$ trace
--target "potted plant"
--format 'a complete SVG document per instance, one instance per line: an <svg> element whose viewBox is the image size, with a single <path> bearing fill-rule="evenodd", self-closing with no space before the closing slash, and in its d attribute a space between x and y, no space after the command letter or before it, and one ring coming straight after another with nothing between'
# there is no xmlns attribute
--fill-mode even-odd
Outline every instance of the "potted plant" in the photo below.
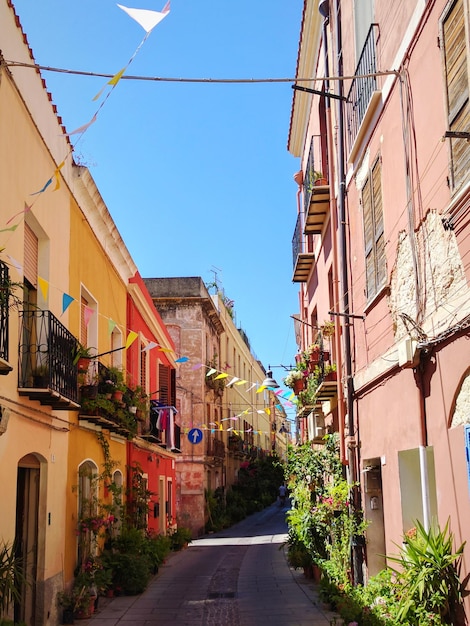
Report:
<svg viewBox="0 0 470 626"><path fill-rule="evenodd" d="M284 379L284 383L289 387L293 389L295 393L299 393L304 387L304 374L302 370L298 369L295 369L290 371Z"/></svg>
<svg viewBox="0 0 470 626"><path fill-rule="evenodd" d="M127 390L127 386L125 383L125 376L123 370L119 368L115 367L108 368L108 380L109 388L113 387L112 388L112 399L118 402L121 402L124 394Z"/></svg>
<svg viewBox="0 0 470 626"><path fill-rule="evenodd" d="M328 338L334 335L335 330L335 326L334 322L328 320L327 319L321 327L322 334L324 338Z"/></svg>
<svg viewBox="0 0 470 626"><path fill-rule="evenodd" d="M57 598L58 605L62 608L62 624L74 624L74 617L75 605L74 594L70 591L64 590L58 593Z"/></svg>
<svg viewBox="0 0 470 626"><path fill-rule="evenodd" d="M49 376L49 369L47 365L41 364L34 368L32 373L33 377L33 386L36 388L44 388L48 386Z"/></svg>
<svg viewBox="0 0 470 626"><path fill-rule="evenodd" d="M78 342L76 349L73 359L73 364L77 366L77 371L80 373L86 373L89 367L90 361L94 356L96 349L91 347L86 347L79 343Z"/></svg>

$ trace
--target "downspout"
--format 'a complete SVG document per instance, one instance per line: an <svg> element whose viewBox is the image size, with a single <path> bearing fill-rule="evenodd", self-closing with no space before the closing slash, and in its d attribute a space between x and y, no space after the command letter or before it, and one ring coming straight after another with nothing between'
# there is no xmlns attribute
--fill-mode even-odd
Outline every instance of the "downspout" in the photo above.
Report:
<svg viewBox="0 0 470 626"><path fill-rule="evenodd" d="M420 433L421 439L419 447L420 472L421 486L421 494L423 514L423 525L426 531L429 531L431 523L429 480L427 453L428 440L427 435L427 420L425 388L424 380L425 362L424 350L420 352L420 360L418 365L415 369L415 380L418 388L420 405Z"/></svg>
<svg viewBox="0 0 470 626"><path fill-rule="evenodd" d="M349 283L347 257L346 204L345 152L344 139L344 118L343 101L339 99L337 108L338 126L338 146L337 150L338 172L338 216L342 296L341 300L342 312L346 321L343 327L344 355L347 388L346 397L348 436L348 450L349 478L351 485L353 516L361 513L361 500L359 462L358 455L359 449L355 431L354 406L354 394L352 370L351 341L349 318ZM334 4L335 14L335 39L337 59L336 75L341 78L337 82L337 94L342 98L344 94L342 77L343 73L343 62L341 16L341 0L335 0ZM363 548L358 538L353 538L352 549L352 560L353 580L355 584L363 584Z"/></svg>
<svg viewBox="0 0 470 626"><path fill-rule="evenodd" d="M331 115L331 99L325 96L325 110L327 130L328 154L328 179L330 187L330 213L331 217L332 245L333 295L335 304L340 302L339 287L339 267L337 237L338 227L336 196L332 188L335 178L334 142ZM338 376L338 399L337 403L338 413L338 422L340 453L340 459L343 465L347 463L345 444L345 406L341 376ZM329 21L329 4L327 0L319 0L319 11L323 18L322 37L324 56L325 76L324 92L329 93L329 62L327 28ZM341 334L338 329L334 334L335 356L338 373L343 371L343 362L341 344Z"/></svg>

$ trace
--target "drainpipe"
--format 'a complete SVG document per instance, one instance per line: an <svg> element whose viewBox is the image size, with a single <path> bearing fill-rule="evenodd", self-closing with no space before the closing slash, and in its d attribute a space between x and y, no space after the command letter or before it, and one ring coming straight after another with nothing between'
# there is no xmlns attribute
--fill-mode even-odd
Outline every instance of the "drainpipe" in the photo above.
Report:
<svg viewBox="0 0 470 626"><path fill-rule="evenodd" d="M328 179L330 186L330 206L332 241L333 298L335 303L340 303L339 284L339 267L337 237L338 228L337 205L333 187L335 175L334 142L331 115L331 99L325 96L325 111L327 127L328 152ZM343 465L347 464L345 444L345 406L341 376L338 376L338 399L337 403L340 452L340 459ZM329 93L329 61L327 31L329 20L329 5L328 0L319 0L319 11L323 18L322 32L325 72L325 92ZM339 329L334 335L335 354L338 373L343 372L343 361L341 343L341 333Z"/></svg>
<svg viewBox="0 0 470 626"><path fill-rule="evenodd" d="M342 298L335 301L340 304L345 321L343 328L344 361L346 378L346 400L347 416L349 481L353 486L351 490L353 515L357 515L361 510L361 495L360 488L356 486L360 480L358 452L358 447L355 431L354 408L354 395L352 371L351 342L349 319L348 275L347 256L347 234L346 230L345 171L344 119L342 99L338 100L337 115L338 130L337 137L337 162L338 192L336 206L332 206L332 214L337 212L336 218L339 242L339 265L341 272ZM337 58L336 76L342 77L343 73L341 15L341 0L334 0L334 12L335 39ZM358 538L353 538L352 547L352 559L353 583L358 584L363 584L363 548L360 544ZM319 9L324 18L323 41L327 61L327 39L326 22L329 16L329 8L327 0L320 0ZM343 97L343 82L340 78L337 82L337 95ZM329 98L325 98L328 115L331 115ZM335 154L331 148L330 158ZM331 129L329 135L332 140ZM331 117L329 123L331 128Z"/></svg>
<svg viewBox="0 0 470 626"><path fill-rule="evenodd" d="M420 435L421 439L419 447L420 472L421 486L421 494L423 514L423 525L426 531L429 531L431 522L430 500L429 487L429 479L427 457L427 422L424 375L425 368L424 351L421 351L419 364L414 370L416 383L419 391L420 409Z"/></svg>

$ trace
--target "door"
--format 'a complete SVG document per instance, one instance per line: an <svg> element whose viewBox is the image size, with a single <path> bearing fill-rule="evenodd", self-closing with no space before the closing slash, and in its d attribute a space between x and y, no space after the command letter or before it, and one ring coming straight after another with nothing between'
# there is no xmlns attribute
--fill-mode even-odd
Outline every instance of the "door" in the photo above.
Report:
<svg viewBox="0 0 470 626"><path fill-rule="evenodd" d="M26 583L22 585L20 602L15 604L14 613L15 621L22 621L31 626L36 625L36 598L37 576L38 540L38 520L40 465L38 459L32 454L24 457L19 461L17 475L17 499L15 535L16 555L22 560Z"/></svg>

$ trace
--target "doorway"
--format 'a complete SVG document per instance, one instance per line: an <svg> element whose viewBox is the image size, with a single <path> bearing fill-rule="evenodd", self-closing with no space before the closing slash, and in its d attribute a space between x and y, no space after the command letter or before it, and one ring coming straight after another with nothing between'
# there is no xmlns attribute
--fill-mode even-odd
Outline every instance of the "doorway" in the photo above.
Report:
<svg viewBox="0 0 470 626"><path fill-rule="evenodd" d="M24 577L26 582L21 585L20 601L15 603L14 612L15 622L22 621L32 626L36 623L36 609L38 546L38 526L40 471L40 462L34 454L29 454L19 460L17 474L17 494L15 540L16 557L20 559L23 565Z"/></svg>

